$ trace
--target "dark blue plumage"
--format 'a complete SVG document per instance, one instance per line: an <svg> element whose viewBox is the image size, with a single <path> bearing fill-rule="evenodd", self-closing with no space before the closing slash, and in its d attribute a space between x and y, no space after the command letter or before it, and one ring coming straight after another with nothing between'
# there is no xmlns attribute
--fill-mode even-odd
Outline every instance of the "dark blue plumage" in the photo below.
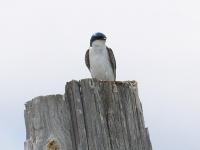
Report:
<svg viewBox="0 0 200 150"><path fill-rule="evenodd" d="M102 33L101 32L97 32L93 34L90 40L90 46L92 46L92 42L94 42L96 40L106 40L106 36Z"/></svg>

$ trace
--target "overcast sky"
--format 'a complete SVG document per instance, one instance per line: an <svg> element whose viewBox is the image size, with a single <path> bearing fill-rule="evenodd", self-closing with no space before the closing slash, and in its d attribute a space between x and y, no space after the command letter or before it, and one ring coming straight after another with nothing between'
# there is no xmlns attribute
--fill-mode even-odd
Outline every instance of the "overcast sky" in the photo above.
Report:
<svg viewBox="0 0 200 150"><path fill-rule="evenodd" d="M103 0L99 1L79 0L0 0L0 115L0 137L1 149L12 150L20 150L24 149L24 142L26 139L26 135L24 119L24 103L39 95L64 94L65 84L73 79L78 80L91 77L84 60L86 50L89 48L89 42L92 34L96 32L103 32L107 37L107 46L112 48L116 58L117 66L117 80L121 81L128 80L135 80L138 82L140 99L143 105L145 124L149 129L151 142L154 150L200 150L200 93L200 0L168 0L164 2L160 0L148 0L144 1L134 0L125 0L121 1L115 0Z"/></svg>

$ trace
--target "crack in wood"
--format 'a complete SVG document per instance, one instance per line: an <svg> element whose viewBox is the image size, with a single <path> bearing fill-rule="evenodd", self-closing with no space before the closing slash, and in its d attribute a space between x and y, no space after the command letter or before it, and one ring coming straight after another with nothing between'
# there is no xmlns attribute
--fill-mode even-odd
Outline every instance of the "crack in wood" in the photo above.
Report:
<svg viewBox="0 0 200 150"><path fill-rule="evenodd" d="M64 97L63 95L57 95L39 96L25 103L26 109L24 112L27 136L27 140L25 142L25 150L101 150L119 150L123 149L132 150L152 150L151 142L149 136L148 128L145 128L142 106L138 94L137 81L103 81L88 79L84 79L79 81L72 80L66 84Z"/></svg>

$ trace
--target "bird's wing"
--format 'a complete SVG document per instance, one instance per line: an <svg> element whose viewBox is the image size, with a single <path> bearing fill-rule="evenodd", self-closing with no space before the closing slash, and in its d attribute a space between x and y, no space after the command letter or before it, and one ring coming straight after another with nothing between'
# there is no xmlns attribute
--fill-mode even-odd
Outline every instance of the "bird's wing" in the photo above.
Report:
<svg viewBox="0 0 200 150"><path fill-rule="evenodd" d="M107 47L108 52L110 60L111 65L113 70L115 81L116 79L116 63L113 51L112 50L112 49Z"/></svg>
<svg viewBox="0 0 200 150"><path fill-rule="evenodd" d="M88 69L90 70L90 66L89 53L89 48L86 52L85 57L85 63Z"/></svg>

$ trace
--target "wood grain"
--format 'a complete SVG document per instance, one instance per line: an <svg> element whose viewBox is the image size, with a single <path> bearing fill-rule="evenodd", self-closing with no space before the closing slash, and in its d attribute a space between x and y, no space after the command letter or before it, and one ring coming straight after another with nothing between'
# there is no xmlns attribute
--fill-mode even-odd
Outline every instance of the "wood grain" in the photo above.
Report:
<svg viewBox="0 0 200 150"><path fill-rule="evenodd" d="M49 150L53 149L64 150L152 150L152 148L148 130L145 126L144 121L141 103L138 94L137 82L135 81L116 82L108 81L94 81L90 79L82 79L84 80L77 81L73 80L67 83L65 89L65 95L59 95L39 96L30 101L25 104L26 108L24 112L27 136L25 143L25 150Z"/></svg>

